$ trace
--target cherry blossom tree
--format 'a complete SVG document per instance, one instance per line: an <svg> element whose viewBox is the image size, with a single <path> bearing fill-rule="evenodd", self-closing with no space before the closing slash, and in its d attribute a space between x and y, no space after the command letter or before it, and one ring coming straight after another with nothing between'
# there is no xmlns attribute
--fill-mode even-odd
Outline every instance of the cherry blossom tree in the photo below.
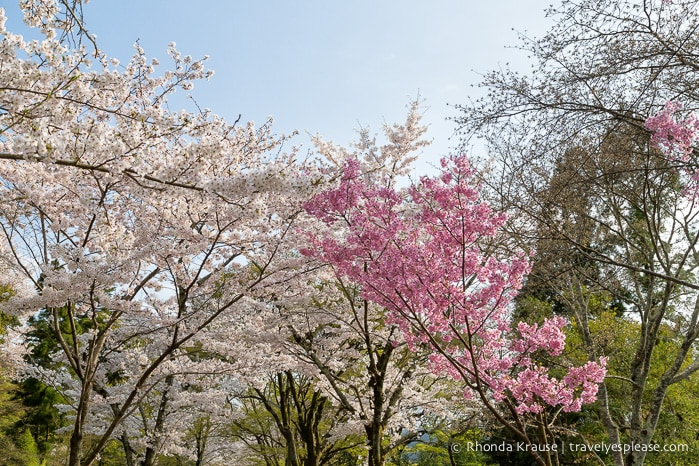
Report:
<svg viewBox="0 0 699 466"><path fill-rule="evenodd" d="M173 432L184 432L167 415L192 402L186 385L206 384L208 375L229 371L232 359L203 357L216 352L226 329L235 329L262 297L273 294L282 302L305 259L289 253L288 236L297 219L310 177L296 161L295 149L282 150L287 138L273 135L269 122L261 126L230 124L207 110L172 112L167 109L168 95L191 88L195 81L209 76L202 63L169 48L174 69L158 74L158 61L148 59L138 44L132 60L123 67L96 50L90 55L82 45L61 39L70 27L83 27L72 9L81 3L40 1L24 3L26 21L44 34L43 40L28 41L4 28L4 13L0 9L0 109L0 224L3 245L14 268L20 270L33 291L13 298L2 309L21 316L44 310L59 345L51 368L33 368L33 374L60 390L68 402L67 411L72 417L69 465L92 465L110 439L120 438L127 454L140 449L142 464L151 464L172 440ZM60 21L58 6L62 5L72 21ZM145 450L133 447L133 438L143 437ZM139 410L151 415L136 422ZM94 438L86 448L87 435Z"/></svg>
<svg viewBox="0 0 699 466"><path fill-rule="evenodd" d="M559 356L564 348L564 320L559 317L548 319L541 325L520 322L513 325L510 318L510 305L528 270L527 257L521 253L504 258L498 254L496 238L506 216L494 212L485 202L479 201L472 171L465 156L442 159L441 174L436 177L424 177L406 190L398 189L381 177L369 178L362 173L359 160L348 158L339 185L315 196L305 205L308 212L326 224L326 230L308 235L312 246L302 252L331 264L336 273L359 286L363 298L388 310L387 325L397 325L410 348L430 347L430 367L435 374L446 374L465 385L467 396L476 395L487 409L524 442L535 444L525 426L526 415L536 415L549 406L567 412L576 411L595 400L597 389L605 374L605 359L570 368L562 377L555 377L532 356L538 353ZM551 458L532 449L532 453L539 464L551 464Z"/></svg>
<svg viewBox="0 0 699 466"><path fill-rule="evenodd" d="M302 311L298 310L289 329L293 336L289 351L302 361L317 368L317 385L340 408L347 421L337 426L331 434L341 438L354 435L365 438L368 464L373 466L384 465L389 453L398 446L418 438L420 418L432 413L448 414L456 394L452 389L452 399L447 395L450 388L444 379L429 373L426 368L426 353L398 342L399 330L396 325L386 324L386 313L384 309L362 298L357 290L340 277L334 277L334 280L319 284L312 303ZM306 317L305 322L301 322L302 315Z"/></svg>
<svg viewBox="0 0 699 466"><path fill-rule="evenodd" d="M342 427L346 434L364 435L368 452L367 463L373 466L383 465L389 453L400 445L415 440L420 434L420 418L433 414L449 416L460 410L453 403L457 397L463 406L463 398L450 389L445 378L435 376L426 369L427 352L400 341L400 329L395 323L387 322L387 310L361 295L356 286L323 258L315 255L318 260L318 270L306 294L308 299L284 311L292 341L288 351L305 363L316 367L318 385L344 412L349 421ZM315 141L318 152L329 165L325 170L326 176L337 182L342 173L345 160L358 160L361 172L368 178L389 187L403 182L420 150L430 143L424 139L426 128L422 123L420 101L416 100L409 105L405 123L383 126L385 143L381 144L366 129L361 131L357 142L349 148L338 147L317 137ZM312 231L325 230L317 220ZM332 235L332 229L322 234ZM334 433L339 436L341 428Z"/></svg>

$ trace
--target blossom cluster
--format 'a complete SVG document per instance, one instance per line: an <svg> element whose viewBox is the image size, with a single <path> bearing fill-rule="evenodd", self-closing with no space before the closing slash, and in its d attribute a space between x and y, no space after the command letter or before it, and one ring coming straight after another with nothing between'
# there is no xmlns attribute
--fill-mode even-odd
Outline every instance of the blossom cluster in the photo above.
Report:
<svg viewBox="0 0 699 466"><path fill-rule="evenodd" d="M690 177L684 191L691 198L699 197L699 174L692 156L696 142L699 141L699 119L693 112L683 118L678 117L678 113L682 111L682 104L674 101L668 101L659 113L646 119L645 124L646 128L651 131L651 142L671 159L682 163L682 170Z"/></svg>
<svg viewBox="0 0 699 466"><path fill-rule="evenodd" d="M682 110L682 104L674 101L668 101L659 113L646 119L645 125L652 133L651 142L665 152L676 157L682 161L686 161L692 152L692 145L696 142L699 131L699 120L693 112L683 119L677 119L676 114Z"/></svg>

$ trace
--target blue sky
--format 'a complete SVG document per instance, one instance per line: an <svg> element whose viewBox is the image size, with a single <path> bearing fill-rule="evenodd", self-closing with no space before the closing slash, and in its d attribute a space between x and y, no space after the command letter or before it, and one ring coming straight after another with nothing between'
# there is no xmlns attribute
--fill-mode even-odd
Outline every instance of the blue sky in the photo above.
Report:
<svg viewBox="0 0 699 466"><path fill-rule="evenodd" d="M298 142L308 146L306 131L344 145L353 140L359 125L379 133L382 124L402 121L407 103L419 95L426 101L425 119L433 145L424 152L423 163L436 163L439 157L450 152L456 141L449 139L456 127L445 118L457 114L448 104L462 103L480 94L470 86L479 82L480 74L508 63L517 70L527 68L526 53L505 47L518 44L514 30L541 37L550 24L543 13L550 0L255 0L199 0L93 0L84 7L87 25L104 51L126 63L133 51L133 43L138 39L148 55L159 59L165 68L167 44L175 41L180 52L199 58L209 54L208 67L216 72L209 82L199 83L192 93L201 107L206 107L232 121L242 114L242 119L261 123L269 116L274 117L276 133L289 133L296 128L303 133ZM19 21L15 0L0 0L8 16L7 28L16 32Z"/></svg>

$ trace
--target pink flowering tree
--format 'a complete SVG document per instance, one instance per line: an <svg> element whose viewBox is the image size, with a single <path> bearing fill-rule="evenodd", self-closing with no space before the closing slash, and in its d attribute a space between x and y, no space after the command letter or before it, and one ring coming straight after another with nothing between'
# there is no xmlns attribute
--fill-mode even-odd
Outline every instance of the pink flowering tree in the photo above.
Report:
<svg viewBox="0 0 699 466"><path fill-rule="evenodd" d="M699 139L699 120L695 114L682 115L682 104L675 101L668 101L659 113L646 119L646 128L651 131L651 143L669 157L671 161L682 164L682 170L690 178L686 181L685 192L692 200L699 195L699 172L696 161L693 160L692 155L694 151L694 146Z"/></svg>
<svg viewBox="0 0 699 466"><path fill-rule="evenodd" d="M306 365L314 368L315 385L340 409L345 419L329 435L361 438L365 446L367 466L382 466L397 449L424 436L424 424L418 420L429 418L451 423L456 413L463 409L463 398L448 377L434 375L426 367L426 351L416 351L400 339L400 330L396 324L386 321L386 309L360 295L357 284L326 264L324 260L317 258L312 261L318 266L312 278L308 280L301 299L294 306L285 306L280 316L281 326L290 333L289 341L281 343L296 360L297 368ZM358 140L348 147L339 146L318 136L314 140L327 181L335 179L348 159L356 161L367 183L381 183L386 187L392 186L405 175L419 150L430 143L423 138L427 128L421 122L422 108L417 99L409 104L406 118L402 123L384 125L380 133L372 136L367 129L360 130ZM324 222L307 214L305 231L319 231L325 228ZM264 319L270 325L276 325L274 316ZM264 331L264 339L273 333ZM308 244L300 239L299 244Z"/></svg>
<svg viewBox="0 0 699 466"><path fill-rule="evenodd" d="M556 377L544 366L537 362L536 354L560 355L564 347L564 319L555 316L540 325L521 322L513 326L511 319L511 304L529 269L527 256L518 252L505 257L497 253L496 243L499 229L506 220L505 216L494 212L488 204L479 200L479 192L473 180L473 171L465 157L442 159L440 176L423 178L407 190L399 190L390 182L363 175L358 160L348 159L338 186L313 197L304 208L327 226L325 231L309 234L311 247L302 252L329 263L339 276L346 277L358 285L364 298L387 309L388 323L398 326L406 343L413 348L429 348L430 369L437 374L445 374L464 384L466 397L476 396L497 419L527 444L535 444L526 428L526 417L535 417L548 407L567 412L576 411L595 400L598 385L605 377L605 359L570 368L562 377ZM532 452L538 464L550 464L551 457Z"/></svg>

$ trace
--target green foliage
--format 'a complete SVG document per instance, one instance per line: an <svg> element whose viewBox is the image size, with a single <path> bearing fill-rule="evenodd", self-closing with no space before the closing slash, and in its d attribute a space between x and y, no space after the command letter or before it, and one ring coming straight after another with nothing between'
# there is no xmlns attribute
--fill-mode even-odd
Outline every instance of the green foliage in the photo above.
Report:
<svg viewBox="0 0 699 466"><path fill-rule="evenodd" d="M6 335L8 327L18 325L19 321L17 317L13 316L0 312L0 343L4 342L4 335ZM8 285L4 284L0 284L0 302L5 301L15 294L13 288Z"/></svg>
<svg viewBox="0 0 699 466"><path fill-rule="evenodd" d="M54 431L65 425L65 419L55 406L65 401L58 392L35 378L28 378L20 383L16 393L16 398L22 401L26 411L21 423L29 428L36 436L40 451L44 453L50 450L52 445L61 439Z"/></svg>
<svg viewBox="0 0 699 466"><path fill-rule="evenodd" d="M624 376L630 372L636 345L641 336L641 327L638 322L618 312L611 297L604 293L586 295L589 312L587 325L592 339L592 347L595 352L608 358L608 376L605 382L607 389L611 415L618 424L623 426L629 416L630 394L630 380ZM688 445L688 452L649 452L645 463L654 465L699 464L699 378L696 373L687 379L670 386L666 394L653 442L662 445ZM674 356L682 338L678 328L664 323L660 328L651 361L651 367L643 400L649 402L661 375L674 361ZM597 406L584 407L583 412L561 416L561 421L575 427L576 432L592 444L608 443L608 438L597 412ZM578 323L573 319L566 341L566 357L575 363L586 361L589 349L583 342ZM626 432L622 431L622 442L630 442ZM612 461L609 455L601 453L601 457L606 461ZM575 443L581 443L580 437L569 439ZM691 364L696 355L685 362L685 366Z"/></svg>
<svg viewBox="0 0 699 466"><path fill-rule="evenodd" d="M24 411L21 420L16 421L16 425L26 429L33 434L39 452L45 456L64 437L55 433L57 429L65 425L65 418L55 406L64 403L64 399L55 389L32 377L28 377L17 384L12 398L22 404ZM58 349L58 342L50 322L50 313L44 309L30 318L28 322L30 329L27 333L27 343L29 347L29 352L26 357L27 361L42 367L55 367L50 355ZM66 321L64 325L69 325Z"/></svg>
<svg viewBox="0 0 699 466"><path fill-rule="evenodd" d="M70 316L68 306L50 310L42 309L29 319L28 324L31 328L26 334L26 341L30 351L27 357L28 361L40 367L54 368L56 364L52 360L51 355L60 349L60 345L57 333L59 330L68 345L72 345L73 341L71 325L75 325L75 332L79 335L95 327L94 321L86 316ZM102 311L96 320L97 325L101 324L108 311ZM54 329L54 312L57 325Z"/></svg>
<svg viewBox="0 0 699 466"><path fill-rule="evenodd" d="M186 458L177 455L175 456L163 456L159 457L157 462L158 466L195 466L195 462Z"/></svg>
<svg viewBox="0 0 699 466"><path fill-rule="evenodd" d="M36 442L32 434L29 429L17 430L12 427L6 427L7 422L15 419L15 415L10 415L7 419L3 418L3 427L0 431L0 449L2 449L2 465L33 466L45 466L47 463L43 460ZM6 404L4 399L0 407L6 412Z"/></svg>
<svg viewBox="0 0 699 466"><path fill-rule="evenodd" d="M5 367L0 367L0 448L3 453L2 464L29 466L43 466L42 454L46 449L40 447L32 432L46 425L46 419L37 418L36 413L27 402L44 404L45 407L56 401L51 397L46 397L44 393L37 393L35 398L25 397L24 386L30 386L34 379L28 379L18 384L11 382L2 371ZM7 327L19 325L19 320L15 317L0 312L0 343L7 332ZM0 301L5 301L14 294L13 288L3 283L0 287Z"/></svg>
<svg viewBox="0 0 699 466"><path fill-rule="evenodd" d="M520 295L517 301L517 313L525 320L540 321L552 312L556 306L571 319L571 326L567 329L566 348L563 358L573 365L579 365L590 359L591 353L608 358L608 376L605 381L611 417L620 425L622 442L630 443L629 432L623 428L628 422L631 400L631 382L628 378L638 342L641 337L641 326L639 322L626 314L617 296L605 291L591 292L586 286L542 300L548 294L530 286L528 295ZM653 441L661 445L689 445L689 452L669 452L649 453L645 463L654 465L689 464L699 464L699 379L695 374L687 379L671 386L667 392ZM670 307L667 312L669 316L660 327L652 356L649 375L644 392L644 402L649 403L661 376L674 361L674 357L681 342L681 317ZM600 444L610 442L600 417L597 405L585 406L580 413L559 413L557 424L575 434L570 436L560 435L559 440L563 442ZM566 303L576 302L585 304L585 327L589 333L590 341L586 342L583 337L582 326L571 312L566 311ZM584 463L592 459L581 454L574 454L569 451L558 459L564 464ZM612 459L609 454L601 453L602 459L611 464ZM683 367L689 366L696 357L695 353L690 359L686 360ZM556 362L541 360L548 365Z"/></svg>
<svg viewBox="0 0 699 466"><path fill-rule="evenodd" d="M11 326L18 325L19 321L16 317L8 315L4 313L0 312L0 343L4 343L4 336L7 332L7 328ZM0 286L0 291L2 288Z"/></svg>
<svg viewBox="0 0 699 466"><path fill-rule="evenodd" d="M15 395L17 386L0 377L0 449L2 450L5 464L15 465L23 465L27 459L26 453L21 449L17 438L20 433L16 426L20 424L25 414L25 410L20 401L16 400Z"/></svg>
<svg viewBox="0 0 699 466"><path fill-rule="evenodd" d="M342 409L335 406L317 390L312 379L287 371L269 375L267 385L264 389L250 388L236 397L235 406L240 414L231 421L228 431L231 441L245 443L249 450L248 462L252 464L269 465L297 464L330 464L334 465L357 464L358 459L366 455L364 448L367 440L356 434L337 439L330 432L345 420ZM197 429L206 425L193 425L192 434L196 434ZM193 451L198 447L192 445Z"/></svg>
<svg viewBox="0 0 699 466"><path fill-rule="evenodd" d="M20 423L25 415L25 409L21 402L17 398L16 394L18 386L6 380L0 376L0 432L4 433L11 432L14 426Z"/></svg>
<svg viewBox="0 0 699 466"><path fill-rule="evenodd" d="M41 466L46 463L40 460L38 447L34 438L29 430L25 429L19 437L17 442L20 449L25 455L26 466Z"/></svg>
<svg viewBox="0 0 699 466"><path fill-rule="evenodd" d="M105 447L100 456L99 466L122 466L126 464L126 462L123 448L122 443L116 440L110 440Z"/></svg>

